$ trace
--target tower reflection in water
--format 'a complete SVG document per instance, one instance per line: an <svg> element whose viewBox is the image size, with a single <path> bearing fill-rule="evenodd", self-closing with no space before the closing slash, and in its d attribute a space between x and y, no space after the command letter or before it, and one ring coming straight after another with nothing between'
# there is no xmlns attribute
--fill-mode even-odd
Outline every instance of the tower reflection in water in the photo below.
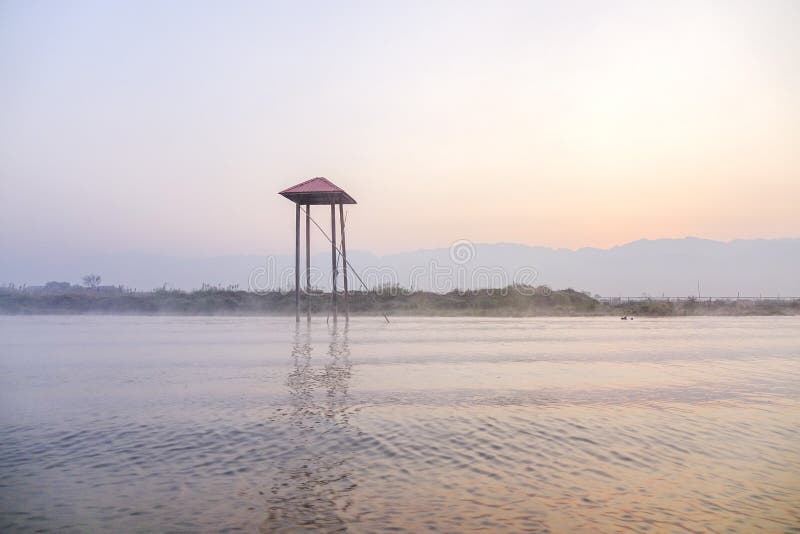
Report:
<svg viewBox="0 0 800 534"><path fill-rule="evenodd" d="M297 328L291 354L291 370L286 381L289 393L289 406L281 412L287 440L284 452L278 457L272 458L277 473L266 494L268 515L261 529L268 532L306 530L338 531L345 530L347 525L342 517L350 506L350 493L356 487L351 476L351 469L357 441L357 431L348 424L349 414L348 390L352 372L349 359L348 332L346 325L313 331L311 327ZM314 361L314 341L327 348L322 362Z"/></svg>

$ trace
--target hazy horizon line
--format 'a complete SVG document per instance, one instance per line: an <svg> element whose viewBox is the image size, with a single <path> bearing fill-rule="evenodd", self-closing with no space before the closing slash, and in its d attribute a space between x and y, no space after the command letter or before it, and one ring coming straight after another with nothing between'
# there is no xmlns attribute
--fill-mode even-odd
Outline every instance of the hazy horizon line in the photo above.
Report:
<svg viewBox="0 0 800 534"><path fill-rule="evenodd" d="M729 244L741 241L787 241L800 240L800 236L790 237L741 237L729 239L716 239L691 235L680 237L667 237L653 238L645 237L606 247L589 245L575 248L543 245L511 241L474 241L464 238L457 238L448 243L438 246L407 249L384 253L378 253L371 250L357 247L349 248L348 253L370 254L377 257L382 257L447 249L457 242L462 241L467 241L476 246L488 246L507 245L563 251L577 252L583 250L596 250L607 251L632 245L640 242L679 241L693 240L725 244ZM152 252L140 249L127 249L106 252L75 254L69 257L76 258L86 258L129 254L156 257L165 257L179 259L208 259L239 256L294 256L294 250L279 252L272 251L264 252L238 252L215 254L190 254L175 255L163 252ZM41 255L27 255L23 254L15 257L22 259L32 259ZM313 255L328 253L320 251ZM314 248L320 247L319 241ZM321 236L317 236L318 242Z"/></svg>

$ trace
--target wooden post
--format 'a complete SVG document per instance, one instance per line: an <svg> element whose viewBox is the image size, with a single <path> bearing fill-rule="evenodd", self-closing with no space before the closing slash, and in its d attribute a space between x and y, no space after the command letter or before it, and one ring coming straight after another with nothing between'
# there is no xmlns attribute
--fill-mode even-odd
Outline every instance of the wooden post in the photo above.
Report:
<svg viewBox="0 0 800 534"><path fill-rule="evenodd" d="M331 233L332 255L332 278L331 297L332 315L335 322L337 318L336 289L337 285L336 254L337 252L335 243L336 243L335 205L336 203L331 203Z"/></svg>
<svg viewBox="0 0 800 534"><path fill-rule="evenodd" d="M296 312L296 322L299 322L300 318L300 242L300 213L301 209L299 203L296 203L296 231L295 278L295 290Z"/></svg>
<svg viewBox="0 0 800 534"><path fill-rule="evenodd" d="M344 300L344 308L346 320L349 320L349 298L348 285L347 268L346 249L345 228L345 224L343 208L343 204L339 203L339 214L341 234L341 249L343 265L343 278Z"/></svg>
<svg viewBox="0 0 800 534"><path fill-rule="evenodd" d="M306 291L307 313L307 321L311 322L311 308L312 304L311 299L311 284L310 261L310 204L306 204L306 234L305 238L306 244Z"/></svg>

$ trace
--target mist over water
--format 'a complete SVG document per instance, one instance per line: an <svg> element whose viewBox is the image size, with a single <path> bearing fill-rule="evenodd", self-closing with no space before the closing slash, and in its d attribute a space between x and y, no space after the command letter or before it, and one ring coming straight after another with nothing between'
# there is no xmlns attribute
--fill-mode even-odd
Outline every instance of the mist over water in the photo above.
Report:
<svg viewBox="0 0 800 534"><path fill-rule="evenodd" d="M800 522L800 317L635 319L595 318L479 319L397 318L387 326L382 319L360 318L333 326L321 320L296 328L293 318L83 317L0 317L0 530L294 531L301 529L372 531L380 530L603 531L788 531Z"/></svg>

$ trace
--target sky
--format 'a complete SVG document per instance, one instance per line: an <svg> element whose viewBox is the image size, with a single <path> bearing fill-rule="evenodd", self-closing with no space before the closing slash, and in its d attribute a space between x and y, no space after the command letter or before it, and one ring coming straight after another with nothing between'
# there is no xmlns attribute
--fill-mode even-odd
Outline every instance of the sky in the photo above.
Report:
<svg viewBox="0 0 800 534"><path fill-rule="evenodd" d="M51 258L132 251L182 256L291 252L294 245L294 208L276 192L313 176L325 176L348 191L359 203L347 208L348 248L384 253L444 246L461 239L570 248L609 247L642 238L697 236L714 239L799 237L800 221L800 1L647 2L430 2L415 2L116 2L0 1L0 247L5 255ZM330 217L317 207L322 223Z"/></svg>

